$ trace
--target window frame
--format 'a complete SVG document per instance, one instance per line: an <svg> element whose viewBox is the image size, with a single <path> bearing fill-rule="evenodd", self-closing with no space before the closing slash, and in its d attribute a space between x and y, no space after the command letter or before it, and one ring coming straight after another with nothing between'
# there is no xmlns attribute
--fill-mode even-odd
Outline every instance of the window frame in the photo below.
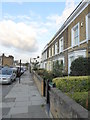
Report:
<svg viewBox="0 0 90 120"><path fill-rule="evenodd" d="M55 45L55 55L58 54L58 42L56 42Z"/></svg>
<svg viewBox="0 0 90 120"><path fill-rule="evenodd" d="M77 23L71 30L71 35L72 47L79 45L80 37L80 30L79 23ZM78 36L77 34L74 38L74 33L76 28L78 28L77 30L78 32ZM75 39L76 37L77 39L77 43L74 42L76 42Z"/></svg>
<svg viewBox="0 0 90 120"><path fill-rule="evenodd" d="M63 52L64 48L64 38L62 38L64 37L60 38L59 43L59 53Z"/></svg>

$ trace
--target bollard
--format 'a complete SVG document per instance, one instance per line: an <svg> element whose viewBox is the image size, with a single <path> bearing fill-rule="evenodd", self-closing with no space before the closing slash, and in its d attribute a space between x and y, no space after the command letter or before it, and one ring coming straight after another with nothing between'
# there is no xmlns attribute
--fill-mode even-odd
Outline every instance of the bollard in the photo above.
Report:
<svg viewBox="0 0 90 120"><path fill-rule="evenodd" d="M20 85L20 81L21 71L21 58L20 60L20 66L19 77L19 83Z"/></svg>
<svg viewBox="0 0 90 120"><path fill-rule="evenodd" d="M45 81L45 77L43 80L43 95L45 98L45 88L46 86Z"/></svg>
<svg viewBox="0 0 90 120"><path fill-rule="evenodd" d="M47 80L47 102L46 100L47 104L50 103L49 94L49 80Z"/></svg>

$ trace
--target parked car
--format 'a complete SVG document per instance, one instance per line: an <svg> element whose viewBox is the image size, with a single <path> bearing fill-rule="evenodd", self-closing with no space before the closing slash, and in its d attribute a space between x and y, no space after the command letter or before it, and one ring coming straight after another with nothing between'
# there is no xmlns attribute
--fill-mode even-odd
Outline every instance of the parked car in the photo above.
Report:
<svg viewBox="0 0 90 120"><path fill-rule="evenodd" d="M2 68L0 72L0 84L8 84L12 83L12 80L13 82L16 78L16 75L12 69L7 67L3 68Z"/></svg>
<svg viewBox="0 0 90 120"><path fill-rule="evenodd" d="M14 74L15 72L17 78L17 69L18 68L14 67L10 69L14 70L13 71Z"/></svg>
<svg viewBox="0 0 90 120"><path fill-rule="evenodd" d="M21 67L21 75L25 72L23 67Z"/></svg>

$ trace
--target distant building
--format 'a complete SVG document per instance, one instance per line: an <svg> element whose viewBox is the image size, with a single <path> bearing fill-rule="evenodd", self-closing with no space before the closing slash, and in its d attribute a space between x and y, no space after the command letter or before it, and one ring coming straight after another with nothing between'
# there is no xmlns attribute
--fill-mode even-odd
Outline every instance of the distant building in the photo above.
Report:
<svg viewBox="0 0 90 120"><path fill-rule="evenodd" d="M0 66L2 66L2 56L0 56Z"/></svg>
<svg viewBox="0 0 90 120"><path fill-rule="evenodd" d="M2 66L13 66L14 64L14 57L10 55L7 57L3 54L4 55L0 56L0 61Z"/></svg>

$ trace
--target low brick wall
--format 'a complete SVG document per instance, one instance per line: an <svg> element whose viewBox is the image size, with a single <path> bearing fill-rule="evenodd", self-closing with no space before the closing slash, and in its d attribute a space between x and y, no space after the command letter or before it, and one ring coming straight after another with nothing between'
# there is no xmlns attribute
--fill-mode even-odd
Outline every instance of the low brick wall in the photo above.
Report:
<svg viewBox="0 0 90 120"><path fill-rule="evenodd" d="M50 110L54 118L88 118L88 111L80 105L70 98L63 93L59 90L56 88L51 88L50 93Z"/></svg>
<svg viewBox="0 0 90 120"><path fill-rule="evenodd" d="M42 96L43 96L43 80L40 76L35 73L35 71L32 71L32 75L33 79L34 80L39 91Z"/></svg>

